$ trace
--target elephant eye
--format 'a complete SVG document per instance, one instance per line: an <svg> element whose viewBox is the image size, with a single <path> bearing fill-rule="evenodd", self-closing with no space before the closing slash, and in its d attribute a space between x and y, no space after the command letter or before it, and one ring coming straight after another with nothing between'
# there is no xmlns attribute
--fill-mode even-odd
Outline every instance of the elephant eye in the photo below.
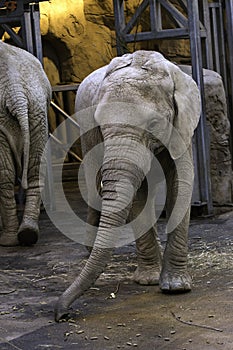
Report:
<svg viewBox="0 0 233 350"><path fill-rule="evenodd" d="M149 124L148 129L150 131L151 131L155 129L157 125L157 121L155 120L154 120Z"/></svg>

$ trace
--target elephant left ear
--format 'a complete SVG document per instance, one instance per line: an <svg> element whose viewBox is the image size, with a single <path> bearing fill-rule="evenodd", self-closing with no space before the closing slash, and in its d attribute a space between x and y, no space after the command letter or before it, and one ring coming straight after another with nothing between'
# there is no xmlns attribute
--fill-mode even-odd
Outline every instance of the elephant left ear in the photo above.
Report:
<svg viewBox="0 0 233 350"><path fill-rule="evenodd" d="M171 75L173 79L174 83L174 101L177 110L174 119L173 123L173 127L170 140L168 147L170 154L173 159L177 159L183 155L188 148L191 142L194 131L198 124L200 116L201 110L200 94L196 83L192 77L181 71L179 67L171 63Z"/></svg>

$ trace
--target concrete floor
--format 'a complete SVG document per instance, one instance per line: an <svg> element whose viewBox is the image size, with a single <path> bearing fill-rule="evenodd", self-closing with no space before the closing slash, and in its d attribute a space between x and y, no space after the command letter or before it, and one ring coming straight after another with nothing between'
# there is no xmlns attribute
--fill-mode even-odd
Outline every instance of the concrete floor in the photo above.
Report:
<svg viewBox="0 0 233 350"><path fill-rule="evenodd" d="M71 319L67 322L54 323L53 307L56 299L74 279L84 265L87 255L85 247L72 241L58 231L51 222L46 213L42 211L40 221L41 236L35 247L18 247L8 248L0 247L0 279L1 283L0 296L0 350L20 349L25 350L85 349L92 350L128 349L167 350L233 350L233 297L233 211L210 218L192 220L190 227L190 241L189 267L193 278L193 289L191 293L176 295L163 295L157 286L139 286L130 279L136 266L135 243L116 249L111 261L106 270L97 281L94 288L88 291L72 305ZM80 201L80 197L72 190L68 193L72 198L71 203L84 218L86 209ZM163 244L166 238L164 234L164 223L162 219L159 223L160 236ZM115 293L115 298L111 298L111 293Z"/></svg>

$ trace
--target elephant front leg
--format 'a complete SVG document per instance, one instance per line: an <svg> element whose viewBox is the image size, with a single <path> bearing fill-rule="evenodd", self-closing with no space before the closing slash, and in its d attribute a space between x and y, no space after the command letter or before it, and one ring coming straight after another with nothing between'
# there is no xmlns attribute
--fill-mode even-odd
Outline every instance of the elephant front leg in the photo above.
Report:
<svg viewBox="0 0 233 350"><path fill-rule="evenodd" d="M182 222L174 231L169 233L163 259L163 265L159 283L162 291L166 293L187 292L191 290L192 283L190 273L189 275L187 264L188 249L187 246L187 235L189 223L189 210L188 210Z"/></svg>
<svg viewBox="0 0 233 350"><path fill-rule="evenodd" d="M180 292L187 292L191 290L191 278L187 268L188 246L188 234L190 218L190 207L193 184L193 166L192 161L191 150L190 148L182 158L175 162L169 160L166 174L167 182L167 193L168 193L166 205L168 221L167 228L168 236L163 258L163 265L160 280L160 287L163 292L171 293Z"/></svg>
<svg viewBox="0 0 233 350"><path fill-rule="evenodd" d="M134 281L142 285L155 285L159 284L159 279L161 270L162 260L161 247L155 224L156 220L155 215L154 200L154 196L152 193L148 194L148 199L147 194L146 182L144 181L141 188L138 192L130 213L130 220L135 234L136 240L137 259L138 265L134 273L133 278Z"/></svg>
<svg viewBox="0 0 233 350"><path fill-rule="evenodd" d="M134 281L142 285L155 285L159 284L159 281L161 269L161 264L162 260L160 243L158 239L156 229L152 227L147 233L143 234L140 238L136 240L137 258L138 265L134 273L133 277Z"/></svg>

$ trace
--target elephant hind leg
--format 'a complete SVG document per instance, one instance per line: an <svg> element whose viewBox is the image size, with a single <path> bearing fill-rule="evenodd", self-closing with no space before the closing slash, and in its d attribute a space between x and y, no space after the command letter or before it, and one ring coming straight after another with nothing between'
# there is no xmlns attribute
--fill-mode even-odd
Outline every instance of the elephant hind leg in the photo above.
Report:
<svg viewBox="0 0 233 350"><path fill-rule="evenodd" d="M28 171L27 178L28 183L28 187L25 194L26 199L22 221L19 228L18 233L18 238L21 245L25 245L29 246L34 244L38 241L39 235L39 224L38 226L40 211L41 201L40 184L43 188L45 172L45 167L41 167L41 173L40 170L40 164L45 164L42 161L42 157L45 145L47 138L47 132L46 127L42 122L44 119L44 115L38 115L38 120L42 120L39 124L34 126L34 127L30 132L30 136L32 141L30 145L30 150ZM33 116L29 116L32 120Z"/></svg>
<svg viewBox="0 0 233 350"><path fill-rule="evenodd" d="M34 169L29 169L29 175L28 188L26 191L26 199L22 221L19 228L18 233L18 238L20 245L30 246L34 244L38 241L39 233L39 227L38 223L40 212L41 198L39 184L39 172L36 166L36 170L32 178L30 175Z"/></svg>
<svg viewBox="0 0 233 350"><path fill-rule="evenodd" d="M30 246L33 245L37 242L38 238L39 229L37 224L34 222L28 223L30 222L25 222L20 225L20 228L18 232L18 238L20 245Z"/></svg>
<svg viewBox="0 0 233 350"><path fill-rule="evenodd" d="M14 188L16 175L15 171L15 167L10 148L3 137L3 140L0 132L1 153L0 151L0 210L2 222L2 231L0 234L0 246L15 246L19 244L17 237L18 223L17 210L16 205Z"/></svg>
<svg viewBox="0 0 233 350"><path fill-rule="evenodd" d="M39 233L38 219L40 212L40 206L41 202L40 191L38 187L39 180L35 178L35 181L29 181L28 188L26 192L26 201L25 205L23 218L18 231L18 238L20 245L30 246L34 244L38 241Z"/></svg>

